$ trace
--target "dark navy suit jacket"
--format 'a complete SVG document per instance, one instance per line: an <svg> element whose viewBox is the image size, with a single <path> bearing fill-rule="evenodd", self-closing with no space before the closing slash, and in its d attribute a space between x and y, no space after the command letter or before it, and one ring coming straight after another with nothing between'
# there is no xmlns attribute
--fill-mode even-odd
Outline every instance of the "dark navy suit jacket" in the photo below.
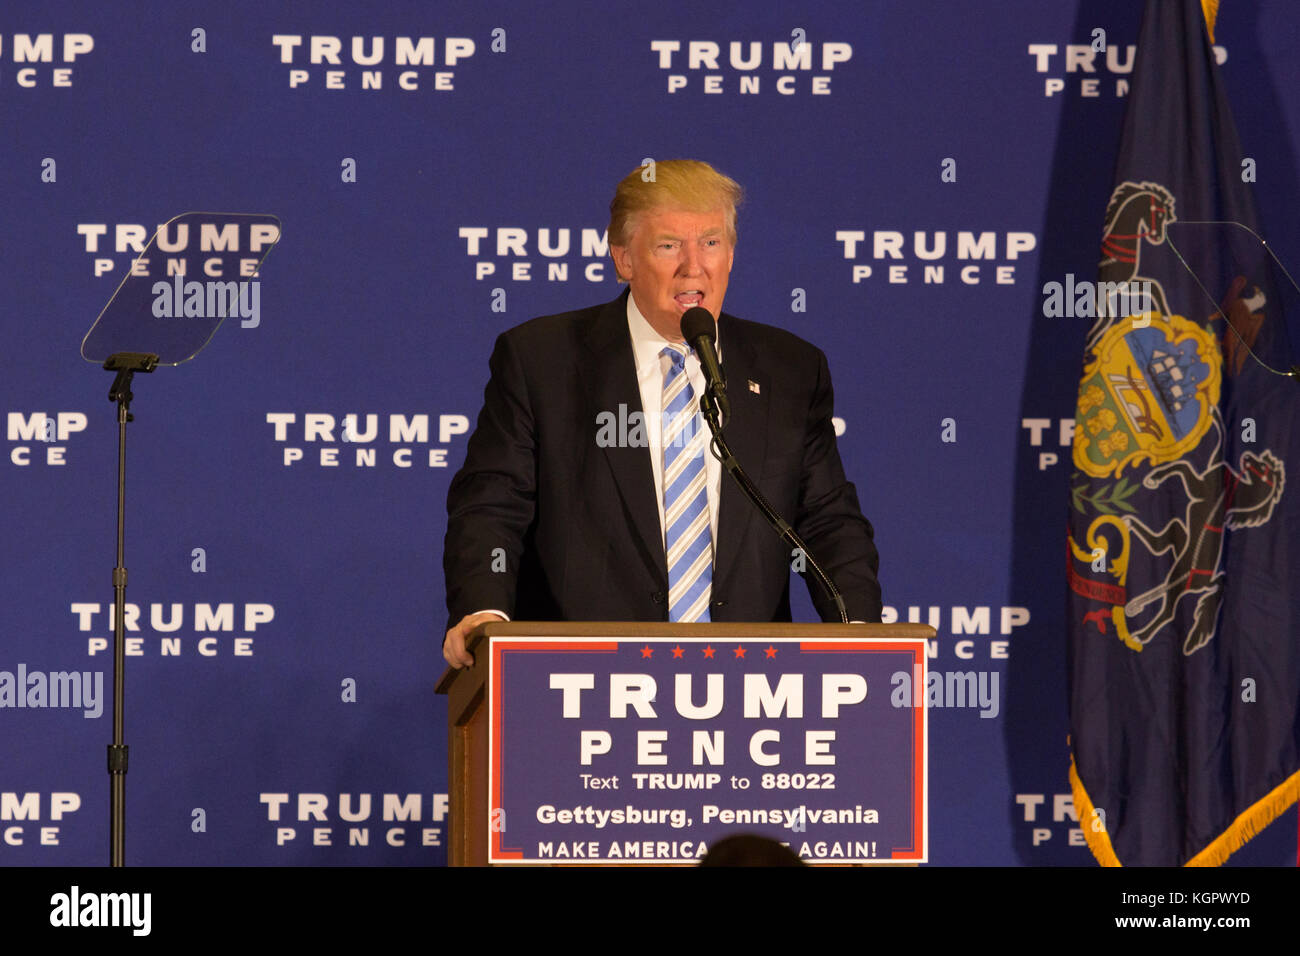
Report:
<svg viewBox="0 0 1300 956"><path fill-rule="evenodd" d="M443 556L450 627L467 614L486 609L502 610L516 620L668 620L668 576L649 450L645 447L603 447L597 438L601 413L642 410L624 294L612 303L529 321L498 336L490 362L491 376L465 461L448 490L448 524ZM724 430L734 454L775 509L789 521L840 589L851 620L878 621L882 610L873 532L843 471L832 426L832 389L825 354L792 333L722 314L718 322L732 415ZM722 476L710 615L713 621L788 621L792 554L725 472ZM810 593L822 620L839 621L837 609L810 577Z"/></svg>

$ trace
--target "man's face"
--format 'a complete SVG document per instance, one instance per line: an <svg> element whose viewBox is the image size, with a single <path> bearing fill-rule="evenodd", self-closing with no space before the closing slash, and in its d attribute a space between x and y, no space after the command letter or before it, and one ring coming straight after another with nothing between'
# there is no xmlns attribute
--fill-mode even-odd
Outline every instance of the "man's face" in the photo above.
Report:
<svg viewBox="0 0 1300 956"><path fill-rule="evenodd" d="M618 272L628 281L638 308L653 328L667 339L681 342L680 321L682 315L691 307L702 306L717 318L721 312L735 249L727 236L725 212L721 209L706 213L661 209L640 215L627 246L610 246Z"/></svg>

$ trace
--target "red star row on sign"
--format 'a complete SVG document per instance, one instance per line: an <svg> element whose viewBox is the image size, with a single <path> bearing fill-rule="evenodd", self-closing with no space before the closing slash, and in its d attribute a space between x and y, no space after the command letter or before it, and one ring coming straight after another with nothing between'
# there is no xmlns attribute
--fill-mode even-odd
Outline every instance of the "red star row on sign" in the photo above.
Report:
<svg viewBox="0 0 1300 956"><path fill-rule="evenodd" d="M642 659L651 659L655 649L646 644L641 650ZM746 647L738 646L733 649L734 658L739 659L744 659L746 654ZM708 659L713 659L717 651L707 644L702 650L704 657ZM778 650L770 644L764 651L766 659L774 659ZM672 648L673 659L682 659L685 651L682 647L678 646Z"/></svg>

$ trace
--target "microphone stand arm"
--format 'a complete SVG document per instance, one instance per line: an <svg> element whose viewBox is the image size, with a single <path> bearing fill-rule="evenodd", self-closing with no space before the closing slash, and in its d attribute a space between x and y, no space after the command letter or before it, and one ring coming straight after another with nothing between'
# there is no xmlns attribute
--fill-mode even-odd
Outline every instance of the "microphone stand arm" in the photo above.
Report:
<svg viewBox="0 0 1300 956"><path fill-rule="evenodd" d="M711 451L780 537L802 554L825 594L831 598L837 607L842 623L848 624L849 620L842 597L829 577L810 553L802 540L792 527L774 509L744 471L727 444L723 435L721 420L725 415L720 413L719 398L713 387L707 387L700 399L700 410L712 434Z"/></svg>

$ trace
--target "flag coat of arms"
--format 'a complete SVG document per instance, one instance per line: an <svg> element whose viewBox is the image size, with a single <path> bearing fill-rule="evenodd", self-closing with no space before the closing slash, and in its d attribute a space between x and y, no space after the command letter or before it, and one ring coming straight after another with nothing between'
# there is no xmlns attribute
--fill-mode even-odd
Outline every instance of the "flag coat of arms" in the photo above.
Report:
<svg viewBox="0 0 1300 956"><path fill-rule="evenodd" d="M1217 865L1296 800L1300 787L1300 493L1300 380L1282 303L1295 292L1259 238L1255 187L1242 154L1211 44L1214 13L1195 0L1149 0L1144 14L1113 192L1106 208L1093 325L1088 334L1076 409L1067 550L1072 788L1081 828L1097 860L1110 865Z"/></svg>

